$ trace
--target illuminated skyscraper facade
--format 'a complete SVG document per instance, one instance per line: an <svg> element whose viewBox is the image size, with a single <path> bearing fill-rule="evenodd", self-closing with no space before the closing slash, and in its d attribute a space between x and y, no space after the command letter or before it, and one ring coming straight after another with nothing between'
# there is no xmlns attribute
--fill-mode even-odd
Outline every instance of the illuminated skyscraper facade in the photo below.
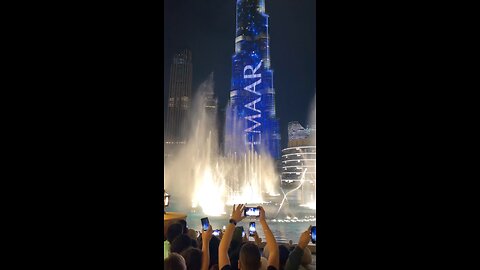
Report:
<svg viewBox="0 0 480 270"><path fill-rule="evenodd" d="M277 160L280 156L280 136L278 120L276 116L275 105L275 91L273 85L273 72L270 65L268 28L268 16L265 12L265 5L264 0L237 0L236 9L236 26L235 53L232 58L232 74L230 100L226 116L225 149L226 153L243 153L249 149L252 149L259 153L265 153Z"/></svg>
<svg viewBox="0 0 480 270"><path fill-rule="evenodd" d="M165 140L166 152L170 152L170 150L174 150L175 145L185 144L186 140L186 136L185 132L186 126L186 117L191 105L192 68L192 56L190 50L184 50L174 56L170 71L170 79L168 103L167 116L167 122L165 132Z"/></svg>

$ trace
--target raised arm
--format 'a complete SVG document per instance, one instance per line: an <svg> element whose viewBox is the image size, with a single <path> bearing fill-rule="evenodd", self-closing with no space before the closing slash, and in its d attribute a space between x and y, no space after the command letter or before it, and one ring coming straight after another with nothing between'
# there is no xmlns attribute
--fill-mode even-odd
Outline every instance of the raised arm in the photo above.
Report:
<svg viewBox="0 0 480 270"><path fill-rule="evenodd" d="M212 233L213 231L211 226L209 226L208 230L202 232L202 265L201 270L208 270L209 268L210 261L209 248L209 243L212 237Z"/></svg>
<svg viewBox="0 0 480 270"><path fill-rule="evenodd" d="M298 245L297 246L294 250L295 251L291 252L289 256L285 266L285 270L294 270L299 269L299 268L304 251L308 244L310 240L310 233L311 225L308 229L301 234Z"/></svg>
<svg viewBox="0 0 480 270"><path fill-rule="evenodd" d="M254 237L255 244L256 244L259 248L262 242L262 239L258 236L257 232L255 230L254 234L253 238Z"/></svg>
<svg viewBox="0 0 480 270"><path fill-rule="evenodd" d="M277 269L279 269L279 249L275 239L266 221L265 214L263 207L259 207L260 211L260 222L262 226L265 235L266 241L266 246L268 247L269 253L268 264L269 266L273 266Z"/></svg>
<svg viewBox="0 0 480 270"><path fill-rule="evenodd" d="M222 269L225 265L230 265L230 261L228 255L228 249L232 240L235 229L235 224L239 222L243 219L242 214L244 208L244 204L240 204L236 208L234 204L231 218L232 222L228 224L221 240L218 251L219 253L218 257L219 261L219 269Z"/></svg>

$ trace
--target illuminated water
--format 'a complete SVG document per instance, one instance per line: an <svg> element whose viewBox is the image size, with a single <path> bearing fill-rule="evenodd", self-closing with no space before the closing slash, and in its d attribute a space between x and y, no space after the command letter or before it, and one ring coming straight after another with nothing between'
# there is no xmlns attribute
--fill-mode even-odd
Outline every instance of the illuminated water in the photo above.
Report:
<svg viewBox="0 0 480 270"><path fill-rule="evenodd" d="M164 180L165 188L171 196L170 206L166 211L174 211L183 212L188 214L187 222L192 229L200 230L200 218L208 216L214 229L220 229L227 224L233 204L246 203L253 206L262 204L265 208L271 229L279 242L298 241L299 235L311 225L316 225L315 202L317 198L313 197L302 207L296 200L298 194L296 190L285 191L280 188L280 177L276 171L275 161L268 157L252 151L242 155L233 154L227 156L221 155L218 145L216 118L215 112L206 110L207 97L211 96L214 87L213 76L209 77L199 88L193 102L188 133L190 135L187 143L179 147L173 158L169 159L164 165L165 171ZM264 239L263 230L258 226L258 234ZM246 229L249 223L245 221L243 225Z"/></svg>

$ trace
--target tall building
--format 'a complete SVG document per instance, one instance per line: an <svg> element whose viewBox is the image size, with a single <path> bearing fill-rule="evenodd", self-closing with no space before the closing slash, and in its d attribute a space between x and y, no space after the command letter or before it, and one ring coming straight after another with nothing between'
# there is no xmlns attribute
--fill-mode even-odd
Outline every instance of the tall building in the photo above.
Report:
<svg viewBox="0 0 480 270"><path fill-rule="evenodd" d="M280 136L278 120L276 116L275 105L275 91L273 85L273 72L271 68L269 49L268 22L268 16L265 12L265 0L237 0L236 9L236 26L235 53L232 58L232 75L229 105L226 112L225 135L225 153L243 153L253 148L257 153L265 153L276 159L280 159Z"/></svg>
<svg viewBox="0 0 480 270"><path fill-rule="evenodd" d="M208 87L204 95L204 106L206 111L209 116L215 118L217 114L218 100L215 95L214 90L212 84L212 87ZM209 77L209 81L213 83L213 73L211 73Z"/></svg>
<svg viewBox="0 0 480 270"><path fill-rule="evenodd" d="M213 84L213 73L211 73L208 80L209 84L209 87L206 87L203 97L203 106L205 110L207 119L205 123L209 123L206 125L212 128L211 131L210 129L212 141L216 143L214 148L216 152L219 146L218 143L219 136L218 131L217 119L218 113L218 98L215 96Z"/></svg>
<svg viewBox="0 0 480 270"><path fill-rule="evenodd" d="M174 56L170 71L170 79L168 103L167 116L167 122L165 132L165 143L167 155L175 149L175 145L185 144L187 139L185 130L187 114L191 106L192 69L192 56L190 50L184 50Z"/></svg>

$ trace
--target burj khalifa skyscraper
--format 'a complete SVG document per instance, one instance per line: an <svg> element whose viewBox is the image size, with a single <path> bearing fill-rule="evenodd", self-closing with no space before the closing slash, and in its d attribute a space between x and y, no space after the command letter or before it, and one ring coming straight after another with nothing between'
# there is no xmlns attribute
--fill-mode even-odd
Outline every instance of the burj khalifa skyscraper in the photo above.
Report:
<svg viewBox="0 0 480 270"><path fill-rule="evenodd" d="M271 66L269 48L268 21L269 16L265 12L265 0L236 0L236 26L235 53L232 58L232 73L230 99L226 114L225 137L225 154L242 154L253 149L258 153L269 155L278 161L280 154L280 138L279 125L275 109L275 91L273 85L273 73Z"/></svg>

